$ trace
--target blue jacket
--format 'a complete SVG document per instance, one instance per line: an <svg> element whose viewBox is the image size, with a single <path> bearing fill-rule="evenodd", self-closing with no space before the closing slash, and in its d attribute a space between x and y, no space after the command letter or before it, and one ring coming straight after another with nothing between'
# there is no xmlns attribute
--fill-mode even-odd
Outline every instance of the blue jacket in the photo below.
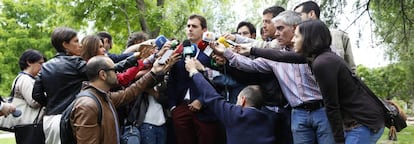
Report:
<svg viewBox="0 0 414 144"><path fill-rule="evenodd" d="M255 108L244 108L232 104L226 103L222 96L217 93L214 89L199 72L192 77L194 85L201 95L202 103L206 105L217 117L223 124L225 126L228 144L271 144L275 143L274 130L274 123L270 116L264 112Z"/></svg>
<svg viewBox="0 0 414 144"><path fill-rule="evenodd" d="M198 99L199 101L203 101L199 98L200 94L189 76L189 73L186 71L185 66L185 58L181 58L171 69L168 78L166 95L168 96L168 100L169 108L171 108L180 104L182 104L188 88L190 92L190 102L195 101L193 100ZM204 121L216 121L217 119L212 112L207 109L206 109L204 105L201 110L197 113L199 120ZM206 66L210 66L211 64L210 65L211 58L206 55L201 51L197 48L196 49L196 56L199 61L204 65Z"/></svg>
<svg viewBox="0 0 414 144"><path fill-rule="evenodd" d="M125 59L134 54L135 53L127 53L119 54L107 53L108 57L115 63L117 63Z"/></svg>

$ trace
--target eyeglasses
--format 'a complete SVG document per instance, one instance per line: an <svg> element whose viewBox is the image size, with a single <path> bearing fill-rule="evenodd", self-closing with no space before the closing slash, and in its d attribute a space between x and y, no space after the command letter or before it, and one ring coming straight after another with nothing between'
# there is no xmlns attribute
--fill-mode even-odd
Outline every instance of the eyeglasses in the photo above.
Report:
<svg viewBox="0 0 414 144"><path fill-rule="evenodd" d="M112 71L116 72L115 69L116 68L104 68L100 70L107 71Z"/></svg>

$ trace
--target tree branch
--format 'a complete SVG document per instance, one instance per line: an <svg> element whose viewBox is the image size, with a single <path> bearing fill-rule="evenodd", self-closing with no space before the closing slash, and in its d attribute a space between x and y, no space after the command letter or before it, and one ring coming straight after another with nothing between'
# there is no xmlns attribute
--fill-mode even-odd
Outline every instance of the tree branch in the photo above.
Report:
<svg viewBox="0 0 414 144"><path fill-rule="evenodd" d="M146 13L146 9L145 5L144 0L136 0L136 8L137 8L139 12L141 12L139 16L139 21L141 26L141 30L146 33L149 34L150 34L150 31L147 24L145 17Z"/></svg>
<svg viewBox="0 0 414 144"><path fill-rule="evenodd" d="M118 7L122 12L124 14L126 23L127 24L128 34L132 33L130 22L129 16L127 12L125 6L126 8L125 4L123 4L119 7Z"/></svg>

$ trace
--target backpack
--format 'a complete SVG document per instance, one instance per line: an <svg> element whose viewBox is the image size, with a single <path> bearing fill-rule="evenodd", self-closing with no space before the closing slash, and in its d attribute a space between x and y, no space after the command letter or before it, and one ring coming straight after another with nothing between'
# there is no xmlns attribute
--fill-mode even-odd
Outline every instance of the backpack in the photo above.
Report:
<svg viewBox="0 0 414 144"><path fill-rule="evenodd" d="M75 137L74 136L70 120L72 110L75 103L78 98L83 97L89 97L93 99L96 103L98 107L98 118L97 120L99 125L101 125L102 121L102 108L101 104L98 100L96 96L93 95L90 91L86 90L85 90L76 95L76 99L63 111L60 123L60 132L61 144L76 144L77 142Z"/></svg>

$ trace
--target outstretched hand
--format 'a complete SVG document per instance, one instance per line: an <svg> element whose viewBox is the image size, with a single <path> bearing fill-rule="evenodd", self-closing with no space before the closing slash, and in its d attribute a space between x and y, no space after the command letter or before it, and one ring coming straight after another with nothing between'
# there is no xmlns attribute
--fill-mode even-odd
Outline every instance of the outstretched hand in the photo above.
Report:
<svg viewBox="0 0 414 144"><path fill-rule="evenodd" d="M216 42L210 42L210 46L213 50L215 54L222 56L224 53L224 52L226 49L224 45L220 43Z"/></svg>
<svg viewBox="0 0 414 144"><path fill-rule="evenodd" d="M236 39L235 35L228 33L221 35L226 39L233 41L237 40Z"/></svg>
<svg viewBox="0 0 414 144"><path fill-rule="evenodd" d="M11 113L13 113L16 109L16 108L13 104L2 102L0 102L3 107L0 112L0 116L7 116Z"/></svg>
<svg viewBox="0 0 414 144"><path fill-rule="evenodd" d="M168 72L176 62L180 59L181 55L176 53L172 55L171 55L167 61L166 60L166 64L160 64L159 65L158 60L162 58L160 56L153 64L153 66L151 70L152 71L157 74L164 74Z"/></svg>
<svg viewBox="0 0 414 144"><path fill-rule="evenodd" d="M251 48L251 44L239 44L235 47L235 51L240 54L245 56L249 56L250 54Z"/></svg>

